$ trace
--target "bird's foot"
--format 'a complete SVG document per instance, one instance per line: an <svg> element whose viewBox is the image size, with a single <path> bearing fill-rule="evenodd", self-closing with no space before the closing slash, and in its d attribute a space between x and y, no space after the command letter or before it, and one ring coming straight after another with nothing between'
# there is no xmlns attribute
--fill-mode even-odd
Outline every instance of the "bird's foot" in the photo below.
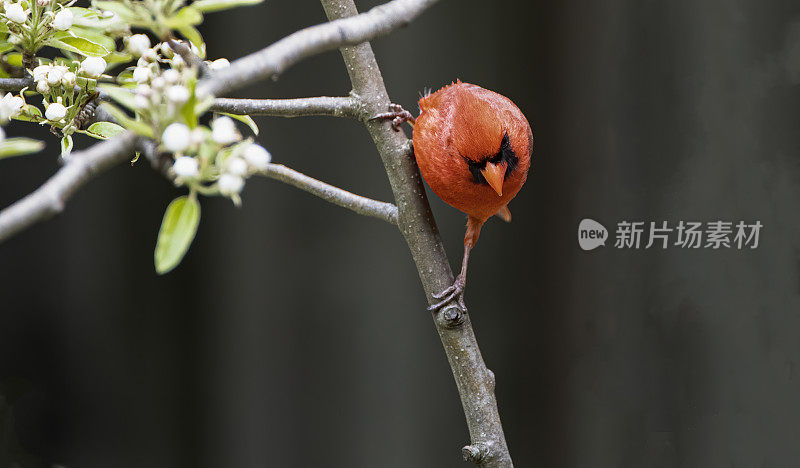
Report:
<svg viewBox="0 0 800 468"><path fill-rule="evenodd" d="M413 126L415 119L411 113L397 104L391 103L389 106L389 112L381 113L374 116L369 120L391 120L393 130L400 132L401 125L405 122L409 122Z"/></svg>
<svg viewBox="0 0 800 468"><path fill-rule="evenodd" d="M467 310L464 299L465 278L462 278L460 274L451 286L439 293L432 294L432 297L436 299L441 299L441 301L428 307L428 311L437 311L452 301L456 300L460 308L465 311Z"/></svg>

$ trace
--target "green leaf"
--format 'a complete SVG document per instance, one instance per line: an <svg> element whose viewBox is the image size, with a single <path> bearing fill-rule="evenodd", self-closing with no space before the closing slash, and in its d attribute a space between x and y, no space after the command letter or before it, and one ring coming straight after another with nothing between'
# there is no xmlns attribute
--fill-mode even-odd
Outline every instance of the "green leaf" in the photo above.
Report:
<svg viewBox="0 0 800 468"><path fill-rule="evenodd" d="M175 28L200 51L199 58L205 58L205 45L202 37L200 33L197 29L192 26L184 26Z"/></svg>
<svg viewBox="0 0 800 468"><path fill-rule="evenodd" d="M127 7L123 2L110 0L104 0L102 1L95 1L94 6L99 9L110 11L117 14L123 22L137 24L141 22L142 18L133 10Z"/></svg>
<svg viewBox="0 0 800 468"><path fill-rule="evenodd" d="M61 140L61 155L62 159L69 156L73 148L73 140L71 135L65 135Z"/></svg>
<svg viewBox="0 0 800 468"><path fill-rule="evenodd" d="M14 48L14 45L6 41L0 41L0 54L4 53Z"/></svg>
<svg viewBox="0 0 800 468"><path fill-rule="evenodd" d="M187 26L193 26L202 23L203 17L201 13L190 5L182 8L176 12L176 14L166 20L165 25L172 29L176 29Z"/></svg>
<svg viewBox="0 0 800 468"><path fill-rule="evenodd" d="M223 115L227 116L244 123L249 127L256 136L260 133L257 125L253 119L248 115L241 115L226 113L220 113Z"/></svg>
<svg viewBox="0 0 800 468"><path fill-rule="evenodd" d="M114 39L108 36L101 30L87 28L74 25L69 30L77 37L82 38L101 46L109 51L113 51L115 48L115 43Z"/></svg>
<svg viewBox="0 0 800 468"><path fill-rule="evenodd" d="M131 89L128 89L117 86L105 84L98 85L97 89L103 92L120 104L131 110L136 110L134 102L135 96Z"/></svg>
<svg viewBox="0 0 800 468"><path fill-rule="evenodd" d="M200 218L200 204L194 197L182 196L172 201L166 210L159 232L154 255L155 269L158 274L164 274L175 268L183 258L196 234Z"/></svg>
<svg viewBox="0 0 800 468"><path fill-rule="evenodd" d="M104 103L100 106L106 111L121 125L126 128L133 131L138 134L150 138L154 137L152 128L143 122L130 118L125 112L109 103Z"/></svg>
<svg viewBox="0 0 800 468"><path fill-rule="evenodd" d="M14 138L6 138L0 145L0 159L34 153L41 151L45 146L44 142L22 137L16 137Z"/></svg>
<svg viewBox="0 0 800 468"><path fill-rule="evenodd" d="M109 50L101 45L84 38L78 37L73 37L67 34L60 33L51 38L47 41L47 45L83 55L97 57L102 57L109 54Z"/></svg>
<svg viewBox="0 0 800 468"><path fill-rule="evenodd" d="M40 122L44 120L42 116L41 110L37 107L31 104L26 104L22 109L21 113L11 118L15 120L33 122Z"/></svg>
<svg viewBox="0 0 800 468"><path fill-rule="evenodd" d="M192 7L204 13L220 11L241 6L245 6L254 5L262 2L264 0L200 0L192 3Z"/></svg>
<svg viewBox="0 0 800 468"><path fill-rule="evenodd" d="M89 127L86 131L88 135L101 139L105 139L113 137L125 132L125 129L119 125L109 122L96 122L89 126Z"/></svg>
<svg viewBox="0 0 800 468"><path fill-rule="evenodd" d="M10 53L5 56L6 63L9 65L17 67L21 67L23 66L22 62L23 62L21 53Z"/></svg>

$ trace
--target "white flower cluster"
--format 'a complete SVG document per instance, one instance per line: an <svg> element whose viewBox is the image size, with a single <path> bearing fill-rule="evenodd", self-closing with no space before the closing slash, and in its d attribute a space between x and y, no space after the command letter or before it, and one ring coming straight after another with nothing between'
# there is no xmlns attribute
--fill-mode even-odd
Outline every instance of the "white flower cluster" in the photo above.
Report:
<svg viewBox="0 0 800 468"><path fill-rule="evenodd" d="M48 94L53 91L53 88L64 88L71 89L76 85L78 76L70 67L62 63L52 63L39 65L33 69L33 78L36 83L36 88L39 93L44 94ZM95 79L102 75L105 70L107 65L104 59L99 57L86 57L78 66L77 71L80 76Z"/></svg>
<svg viewBox="0 0 800 468"><path fill-rule="evenodd" d="M174 116L191 97L187 85L190 80L196 77L196 71L187 66L179 56L171 51L166 43L160 43L151 48L149 38L143 34L137 34L128 38L127 43L128 50L139 57L137 65L132 72L132 78L136 83L134 102L135 106L140 113L145 114L151 122L155 123L174 120ZM170 64L171 68L163 69L159 66L162 62Z"/></svg>
<svg viewBox="0 0 800 468"><path fill-rule="evenodd" d="M1 98L0 99L0 125L4 124L13 117L19 115L23 106L25 103L23 98L19 96L14 96L10 93L8 93Z"/></svg>
<svg viewBox="0 0 800 468"><path fill-rule="evenodd" d="M172 123L164 131L161 137L162 144L165 149L177 154L172 169L177 178L176 182L183 183L196 181L201 178L202 155L196 157L184 155L185 152L197 152L201 154L209 154L209 152L198 151L202 145L211 145L213 150L210 154L214 158L224 148L230 151L229 156L213 171L218 174L217 188L221 194L237 200L238 194L242 191L246 178L255 173L266 169L271 161L271 155L265 148L248 140L243 142L233 120L228 117L219 117L212 121L210 136L207 129L200 127L191 130L183 123Z"/></svg>

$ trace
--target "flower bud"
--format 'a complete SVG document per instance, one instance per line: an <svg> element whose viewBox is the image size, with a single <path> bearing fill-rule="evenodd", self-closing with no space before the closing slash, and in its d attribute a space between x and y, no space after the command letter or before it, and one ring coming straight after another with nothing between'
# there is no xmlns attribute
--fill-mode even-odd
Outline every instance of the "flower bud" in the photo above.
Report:
<svg viewBox="0 0 800 468"><path fill-rule="evenodd" d="M46 94L50 92L50 86L49 86L47 81L43 79L39 81L38 80L36 90L41 94Z"/></svg>
<svg viewBox="0 0 800 468"><path fill-rule="evenodd" d="M62 77L61 82L64 87L74 87L77 81L77 76L72 72L67 71L69 72L64 73Z"/></svg>
<svg viewBox="0 0 800 468"><path fill-rule="evenodd" d="M58 67L51 67L47 74L47 78L46 79L48 84L52 86L59 86L63 75L63 71Z"/></svg>
<svg viewBox="0 0 800 468"><path fill-rule="evenodd" d="M148 36L144 34L136 34L129 37L127 41L127 47L130 52L135 56L143 56L147 50L150 50L151 44L150 40Z"/></svg>
<svg viewBox="0 0 800 468"><path fill-rule="evenodd" d="M72 26L74 17L72 11L67 9L63 9L56 13L52 23L55 30L64 31L68 29Z"/></svg>
<svg viewBox="0 0 800 468"><path fill-rule="evenodd" d="M176 159L172 167L173 170L177 176L186 179L199 177L199 166L197 161L195 158L187 156L181 156Z"/></svg>
<svg viewBox="0 0 800 468"><path fill-rule="evenodd" d="M182 68L185 66L185 62L180 55L176 54L172 57L172 58L170 62L172 68L177 70Z"/></svg>
<svg viewBox="0 0 800 468"><path fill-rule="evenodd" d="M183 86L177 85L173 85L167 89L166 94L168 101L177 104L182 104L188 101L190 96L187 88Z"/></svg>
<svg viewBox="0 0 800 468"><path fill-rule="evenodd" d="M159 91L163 89L165 87L166 83L166 82L163 78L159 76L160 77L156 77L151 80L151 87L155 90Z"/></svg>
<svg viewBox="0 0 800 468"><path fill-rule="evenodd" d="M220 117L211 122L212 138L217 144L226 145L238 141L241 137L232 119L228 117Z"/></svg>
<svg viewBox="0 0 800 468"><path fill-rule="evenodd" d="M252 169L260 171L266 169L271 160L271 153L262 146L254 143L249 145L248 145L244 152L243 156L245 160Z"/></svg>
<svg viewBox="0 0 800 468"><path fill-rule="evenodd" d="M27 19L28 15L28 11L24 10L20 3L6 3L4 6L4 11L7 18L11 21L17 23L25 23Z"/></svg>
<svg viewBox="0 0 800 468"><path fill-rule="evenodd" d="M146 82L150 79L151 73L150 69L146 67L136 67L133 72L132 76L133 80L138 83L142 83Z"/></svg>
<svg viewBox="0 0 800 468"><path fill-rule="evenodd" d="M168 84L174 84L180 81L180 74L177 70L173 69L168 69L162 72L162 76Z"/></svg>
<svg viewBox="0 0 800 468"><path fill-rule="evenodd" d="M185 124L179 123L171 123L164 131L161 139L163 144L166 149L172 152L180 152L186 149L190 143L190 130Z"/></svg>
<svg viewBox="0 0 800 468"><path fill-rule="evenodd" d="M208 62L209 67L214 71L221 69L226 68L230 66L230 64L229 60L224 58L221 58L211 62Z"/></svg>
<svg viewBox="0 0 800 468"><path fill-rule="evenodd" d="M99 57L88 57L82 61L80 65L80 70L84 72L88 76L92 78L96 78L100 76L105 70L107 65L104 59Z"/></svg>
<svg viewBox="0 0 800 468"><path fill-rule="evenodd" d="M244 185L244 181L241 177L226 173L221 175L218 181L218 187L221 194L228 196L237 195L242 191Z"/></svg>
<svg viewBox="0 0 800 468"><path fill-rule="evenodd" d="M226 173L242 177L246 175L248 170L248 166L246 162L242 159L238 157L234 157L227 160L225 164L226 167L225 170Z"/></svg>
<svg viewBox="0 0 800 468"><path fill-rule="evenodd" d="M58 121L62 119L66 116L67 110L63 104L59 102L54 102L47 106L45 113L45 117L49 120L54 121Z"/></svg>

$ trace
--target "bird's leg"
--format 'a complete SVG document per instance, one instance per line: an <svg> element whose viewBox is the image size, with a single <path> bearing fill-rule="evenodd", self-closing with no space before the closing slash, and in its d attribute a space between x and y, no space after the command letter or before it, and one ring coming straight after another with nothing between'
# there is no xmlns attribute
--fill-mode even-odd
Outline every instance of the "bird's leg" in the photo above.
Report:
<svg viewBox="0 0 800 468"><path fill-rule="evenodd" d="M483 222L475 218L470 216L468 221L464 244L464 252L461 270L450 287L439 293L432 294L433 298L441 300L427 309L431 311L436 311L455 299L462 310L466 310L466 306L464 300L464 291L466 283L468 262L471 250L477 241Z"/></svg>
<svg viewBox="0 0 800 468"><path fill-rule="evenodd" d="M411 113L398 104L391 103L389 106L389 112L381 113L374 116L369 120L392 120L392 128L396 131L400 131L401 125L405 122L409 122L413 126L415 122L415 119Z"/></svg>
<svg viewBox="0 0 800 468"><path fill-rule="evenodd" d="M453 284L441 292L432 294L435 299L440 299L440 302L437 303L428 307L428 311L436 311L438 310L455 299L457 299L459 305L462 310L466 310L466 307L463 294L466 283L468 261L471 248L468 244L465 244L464 254L462 262L462 267L460 273L457 275Z"/></svg>

